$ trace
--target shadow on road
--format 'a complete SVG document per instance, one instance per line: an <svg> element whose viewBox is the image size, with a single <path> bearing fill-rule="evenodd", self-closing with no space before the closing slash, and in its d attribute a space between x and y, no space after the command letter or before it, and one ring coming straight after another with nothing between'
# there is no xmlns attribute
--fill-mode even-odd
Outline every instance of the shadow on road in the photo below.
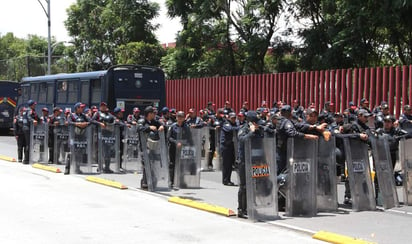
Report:
<svg viewBox="0 0 412 244"><path fill-rule="evenodd" d="M13 135L13 131L12 130L8 128L4 129L5 128L1 128L0 131L0 136L11 136Z"/></svg>

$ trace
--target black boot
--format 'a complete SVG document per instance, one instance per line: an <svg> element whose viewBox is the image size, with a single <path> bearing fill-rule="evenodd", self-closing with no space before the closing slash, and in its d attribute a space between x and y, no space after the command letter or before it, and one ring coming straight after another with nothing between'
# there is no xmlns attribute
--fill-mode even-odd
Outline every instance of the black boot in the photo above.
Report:
<svg viewBox="0 0 412 244"><path fill-rule="evenodd" d="M148 190L148 188L146 176L145 168L143 168L143 176L141 180L141 189L146 190Z"/></svg>
<svg viewBox="0 0 412 244"><path fill-rule="evenodd" d="M174 187L174 176L175 172L174 171L174 167L170 167L169 165L169 187L172 188Z"/></svg>
<svg viewBox="0 0 412 244"><path fill-rule="evenodd" d="M51 148L49 148L49 159L48 163L51 164L53 164L54 154L54 150Z"/></svg>
<svg viewBox="0 0 412 244"><path fill-rule="evenodd" d="M208 155L208 159L207 157L208 163L208 170L212 170L213 168L213 160L214 152L209 152Z"/></svg>
<svg viewBox="0 0 412 244"><path fill-rule="evenodd" d="M65 171L64 173L65 175L70 174L70 166L71 168L70 163L71 163L70 160L71 155L69 154L68 153L66 160L65 165L66 163L65 167Z"/></svg>
<svg viewBox="0 0 412 244"><path fill-rule="evenodd" d="M108 174L113 173L115 172L111 170L110 167L110 160L108 163L106 160L105 165L105 166L103 170L103 173L110 173Z"/></svg>
<svg viewBox="0 0 412 244"><path fill-rule="evenodd" d="M243 209L238 209L238 211L237 216L240 218L248 219L246 218L248 218L247 213L247 211Z"/></svg>

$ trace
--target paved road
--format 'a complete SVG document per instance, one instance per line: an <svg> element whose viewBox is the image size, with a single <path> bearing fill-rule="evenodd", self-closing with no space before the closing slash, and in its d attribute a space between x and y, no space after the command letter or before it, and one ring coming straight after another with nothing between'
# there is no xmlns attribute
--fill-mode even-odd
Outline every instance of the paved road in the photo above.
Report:
<svg viewBox="0 0 412 244"><path fill-rule="evenodd" d="M207 213L219 219L218 229L225 229L220 227L220 221L226 222L226 221L246 224L257 228L257 226L276 230L281 232L290 233L287 229L301 230L296 232L297 236L290 239L298 241L306 237L305 242L311 241L310 234L323 230L376 242L381 243L409 243L412 238L412 232L404 230L410 225L412 218L412 207L406 206L402 206L396 209L361 212L352 212L348 206L340 205L339 213L320 213L318 216L310 218L289 218L280 213L281 219L279 220L258 224L247 221L239 220L235 217L226 218ZM45 188L49 183L56 181L63 181L67 179L71 182L83 182L74 184L81 184L78 189L80 196L88 197L88 191L83 192L83 185L94 185L93 190L98 189L109 194L111 200L112 194L117 197L122 194L135 196L139 195L154 197L157 201L164 202L167 196L179 196L218 205L236 210L237 206L237 187L222 186L221 181L221 172L202 172L201 189L184 189L162 192L155 194L149 193L139 190L139 185L141 174L132 173L124 174L103 174L98 177L119 181L130 188L132 190L122 191L83 181L84 175L72 175L66 176L61 174L45 173L39 170L18 164L12 164L16 171L30 169L35 174L47 175L51 179L46 183L42 184ZM16 156L13 138L9 137L0 137L0 155ZM99 202L94 205L89 203L88 210L83 211L95 211L94 208L99 209L101 203L97 200L94 202ZM344 188L342 184L338 184L339 202L342 203L343 193ZM202 226L201 223L198 227L206 232L210 230L208 226ZM235 172L232 177L233 181L238 181ZM401 188L398 188L400 200L402 201ZM166 208L166 206L173 205L171 202L160 207ZM45 194L48 192L53 192L53 189L46 189ZM180 217L180 212L171 211ZM190 213L199 211L190 209ZM130 200L132 206L137 204ZM199 239L192 239L195 243ZM60 207L54 211L62 210ZM242 241L247 239L239 238ZM167 222L166 224L161 226L168 226ZM161 218L167 218L166 215ZM205 221L204 225L208 225Z"/></svg>

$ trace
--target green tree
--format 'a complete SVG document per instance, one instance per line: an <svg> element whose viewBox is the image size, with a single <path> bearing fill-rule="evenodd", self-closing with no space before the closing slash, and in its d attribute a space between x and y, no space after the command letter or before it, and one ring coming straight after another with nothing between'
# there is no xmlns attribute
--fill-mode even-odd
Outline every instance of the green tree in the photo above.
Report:
<svg viewBox="0 0 412 244"><path fill-rule="evenodd" d="M25 75L26 69L23 69L22 67L26 60L21 58L26 52L26 44L24 40L19 38L15 37L13 33L8 33L2 37L0 34L0 79L11 80L18 80Z"/></svg>
<svg viewBox="0 0 412 244"><path fill-rule="evenodd" d="M301 57L300 62L301 67L305 69L323 69L373 66L411 63L412 37L411 17L412 3L402 0L389 1L391 0L381 1L368 0L362 1L340 0L318 0L314 1L304 0L295 0L294 5L298 19L311 21L311 27L301 30L300 34L304 41L304 45L300 50Z"/></svg>
<svg viewBox="0 0 412 244"><path fill-rule="evenodd" d="M386 0L381 2L381 13L385 13L378 16L382 19L382 23L385 29L386 39L389 46L385 51L385 57L382 58L387 58L389 64L399 64L408 65L412 63L412 13L412 2L403 0Z"/></svg>
<svg viewBox="0 0 412 244"><path fill-rule="evenodd" d="M66 27L70 35L73 39L73 43L76 49L76 54L78 58L79 69L84 70L90 70L103 69L117 63L116 50L117 47L132 42L138 42L142 41L151 44L158 43L153 32L157 27L150 22L158 15L159 7L157 3L152 3L145 0L138 0L134 1L124 0L93 0L85 1L79 0L67 10L68 18L65 22Z"/></svg>
<svg viewBox="0 0 412 244"><path fill-rule="evenodd" d="M181 76L195 76L208 74L209 76L220 75L233 75L245 73L262 73L264 69L264 58L273 38L282 7L283 1L279 0L266 1L262 0L248 0L241 1L221 0L217 1L207 0L193 0L188 2L177 0L167 0L168 13L172 17L180 17L184 28L178 35L176 48L185 50L168 53L172 56L165 59L180 58L173 63L177 66L186 65ZM188 57L192 60L192 65L186 63Z"/></svg>
<svg viewBox="0 0 412 244"><path fill-rule="evenodd" d="M116 50L116 55L118 58L118 62L122 64L138 64L156 66L160 66L160 62L162 57L166 54L166 52L161 45L157 44L151 44L143 42L131 42L124 45L119 46Z"/></svg>

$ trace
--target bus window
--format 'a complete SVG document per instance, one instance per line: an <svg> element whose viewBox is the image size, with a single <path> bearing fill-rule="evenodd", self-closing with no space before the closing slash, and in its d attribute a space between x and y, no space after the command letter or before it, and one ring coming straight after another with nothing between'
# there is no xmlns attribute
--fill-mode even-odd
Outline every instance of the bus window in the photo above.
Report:
<svg viewBox="0 0 412 244"><path fill-rule="evenodd" d="M41 103L45 103L46 101L47 96L44 95L47 94L47 84L44 82L42 83L37 84L39 85L39 92L40 96L38 98L38 102Z"/></svg>
<svg viewBox="0 0 412 244"><path fill-rule="evenodd" d="M30 94L30 99L37 101L38 99L39 92L38 94L39 88L38 90L39 84L32 84L30 88L31 88L30 91L31 89Z"/></svg>
<svg viewBox="0 0 412 244"><path fill-rule="evenodd" d="M78 93L79 91L78 86L78 82L77 80L73 80L69 82L68 83L68 103L72 103L73 104L77 102L78 100Z"/></svg>
<svg viewBox="0 0 412 244"><path fill-rule="evenodd" d="M94 79L96 80L91 80L91 85L92 94L91 104L100 103L102 90L101 85L101 80L99 79Z"/></svg>
<svg viewBox="0 0 412 244"><path fill-rule="evenodd" d="M29 95L30 93L30 88L29 86L26 86L22 87L22 94L21 99L23 100L20 100L24 103L30 99Z"/></svg>
<svg viewBox="0 0 412 244"><path fill-rule="evenodd" d="M53 98L54 94L54 84L50 83L48 84L46 85L48 85L47 92L47 98L46 103L49 104L53 104L54 96Z"/></svg>
<svg viewBox="0 0 412 244"><path fill-rule="evenodd" d="M57 103L66 103L67 99L67 81L58 81L57 86Z"/></svg>
<svg viewBox="0 0 412 244"><path fill-rule="evenodd" d="M79 100L83 103L84 103L88 104L89 96L89 81L87 80L82 80L81 83L81 100Z"/></svg>

